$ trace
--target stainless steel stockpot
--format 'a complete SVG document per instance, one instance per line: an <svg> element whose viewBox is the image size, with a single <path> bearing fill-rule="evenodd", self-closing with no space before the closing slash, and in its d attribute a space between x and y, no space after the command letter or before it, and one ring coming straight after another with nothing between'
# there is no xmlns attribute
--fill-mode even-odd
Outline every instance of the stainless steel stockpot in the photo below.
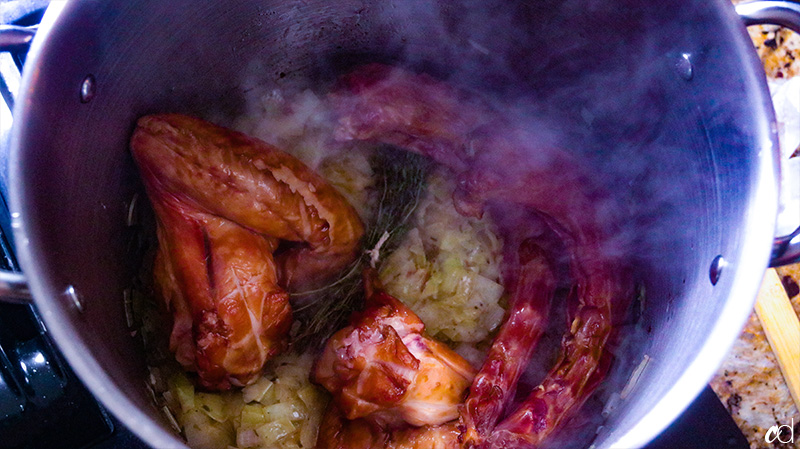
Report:
<svg viewBox="0 0 800 449"><path fill-rule="evenodd" d="M639 447L653 438L687 406L715 372L750 312L765 266L798 260L798 233L774 240L778 183L777 142L773 112L761 67L740 17L726 0L613 1L567 0L529 2L487 1L358 0L324 1L76 0L52 3L31 49L15 110L10 167L11 210L17 247L25 275L5 276L8 294L16 297L27 284L50 334L84 383L122 422L155 448L182 447L183 443L148 396L142 351L127 327L122 295L140 263L128 250L135 235L128 216L132 199L142 190L127 145L137 116L155 112L180 112L201 115L224 123L243 111L249 92L302 80L323 85L356 64L372 61L400 64L497 97L558 128L558 139L595 165L597 177L615 193L629 224L621 236L644 292L607 379L596 395L603 407L569 423L567 439L577 445L623 448ZM800 8L790 1L738 6L747 24L767 19L797 26Z"/></svg>

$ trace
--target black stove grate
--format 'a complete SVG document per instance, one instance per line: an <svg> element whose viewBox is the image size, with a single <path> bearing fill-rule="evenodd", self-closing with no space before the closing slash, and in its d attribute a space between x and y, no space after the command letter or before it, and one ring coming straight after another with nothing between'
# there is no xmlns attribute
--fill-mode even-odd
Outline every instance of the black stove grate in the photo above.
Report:
<svg viewBox="0 0 800 449"><path fill-rule="evenodd" d="M26 305L0 304L0 448L82 448L90 446L111 435L113 427L107 415L67 366L57 352L31 307Z"/></svg>

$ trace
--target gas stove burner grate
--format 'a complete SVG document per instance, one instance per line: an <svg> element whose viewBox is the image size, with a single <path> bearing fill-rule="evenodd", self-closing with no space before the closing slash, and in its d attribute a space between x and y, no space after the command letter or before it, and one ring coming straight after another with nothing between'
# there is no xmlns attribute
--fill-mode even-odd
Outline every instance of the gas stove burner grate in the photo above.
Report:
<svg viewBox="0 0 800 449"><path fill-rule="evenodd" d="M111 434L113 428L109 418L60 357L45 332L43 327L30 306L10 304L0 304L0 436L0 448L83 448L103 440Z"/></svg>

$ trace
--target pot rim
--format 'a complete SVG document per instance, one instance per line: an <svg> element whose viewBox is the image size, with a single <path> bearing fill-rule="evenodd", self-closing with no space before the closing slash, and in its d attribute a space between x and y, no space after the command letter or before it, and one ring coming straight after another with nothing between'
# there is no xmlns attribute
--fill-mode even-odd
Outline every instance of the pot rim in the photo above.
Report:
<svg viewBox="0 0 800 449"><path fill-rule="evenodd" d="M748 238L743 240L739 266L729 266L725 275L735 276L727 302L701 350L665 395L630 428L622 432L617 429L611 431L609 447L641 447L649 442L679 416L701 391L724 359L750 315L764 268L768 265L778 208L778 164L776 158L777 139L774 116L766 82L760 71L760 64L742 23L727 0L716 0L715 6L728 35L733 36L748 81L763 113L758 114L760 138L758 180L749 200L751 208L745 220ZM10 203L20 264L24 267L38 309L49 331L70 365L92 393L126 426L150 445L161 448L186 448L185 444L169 429L157 423L153 416L144 412L114 383L87 346L74 336L68 325L60 321L57 309L53 304L63 292L52 291L42 280L49 276L35 261L44 255L42 249L30 243L25 221L31 204L20 189L16 188L22 175L16 170L10 170ZM28 64L35 66L40 59L54 56L48 52L48 42L64 37L59 24L81 11L84 3L58 0L51 3L29 53ZM22 151L23 127L14 125L11 137L11 167L18 167ZM38 79L34 70L27 70L23 75L21 95L34 91ZM18 101L16 109L17 124L32 115L26 101Z"/></svg>

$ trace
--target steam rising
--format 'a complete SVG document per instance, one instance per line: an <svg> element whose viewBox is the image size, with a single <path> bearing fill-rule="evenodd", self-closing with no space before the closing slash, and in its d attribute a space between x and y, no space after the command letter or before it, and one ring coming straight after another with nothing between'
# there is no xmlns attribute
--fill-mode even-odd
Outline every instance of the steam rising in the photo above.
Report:
<svg viewBox="0 0 800 449"><path fill-rule="evenodd" d="M512 179L515 171L535 172L551 178L537 180L537 186L551 185L553 204L573 202L567 189L580 189L580 202L565 205L592 217L610 236L601 243L604 256L628 261L640 286L648 287L618 327L621 336L612 373L586 408L597 410L575 419L570 426L595 426L606 398L618 394L658 333L672 330L676 298L692 297L703 274L694 269L723 248L719 219L736 220L745 213L737 205L726 209L723 195L747 190L750 173L740 168L741 150L756 139L740 129L743 79L723 73L714 65L720 49L703 45L703 30L688 23L714 13L705 7L683 12L672 1L645 7L634 1L610 2L597 1L521 2L468 0L460 3L413 1L357 8L358 26L344 18L342 22L353 26L353 40L336 36L318 60L299 65L285 78L265 80L259 63L248 77L250 111L272 89L329 91L337 76L367 62L390 63L418 73L426 73L484 101L501 117L481 126L494 126L492 144L514 146L517 153L511 164L503 152L487 152L474 158L479 167L503 167ZM665 361L654 357L647 369L654 370ZM706 95L712 84L717 85L716 95ZM550 332L557 335L564 330L557 326ZM643 372L642 383L652 381ZM539 359L553 358L544 351Z"/></svg>

